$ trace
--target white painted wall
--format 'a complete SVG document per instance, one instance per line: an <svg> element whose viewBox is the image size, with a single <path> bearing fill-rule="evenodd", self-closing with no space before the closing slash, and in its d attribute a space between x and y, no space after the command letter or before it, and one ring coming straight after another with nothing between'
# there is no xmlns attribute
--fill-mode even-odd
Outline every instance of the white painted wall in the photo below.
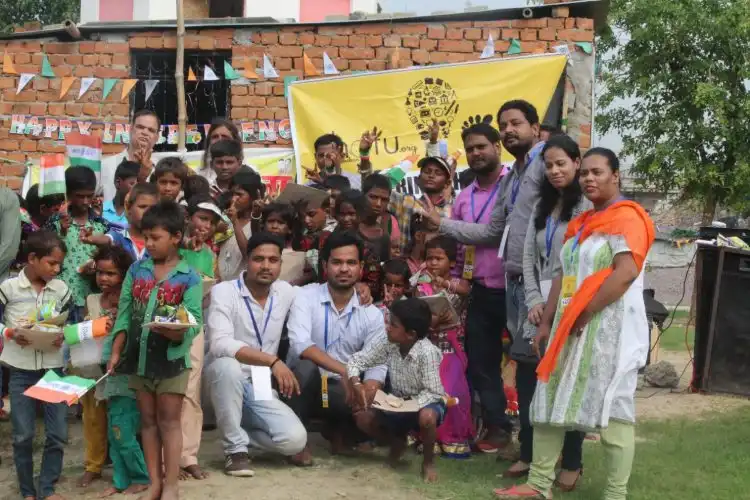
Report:
<svg viewBox="0 0 750 500"><path fill-rule="evenodd" d="M351 6L350 8L351 12L356 12L358 11L370 14L373 13L377 13L377 8L378 0L351 0Z"/></svg>
<svg viewBox="0 0 750 500"><path fill-rule="evenodd" d="M271 17L279 19L289 18L298 21L300 14L300 4L299 0L245 0L245 8L244 13L245 17Z"/></svg>
<svg viewBox="0 0 750 500"><path fill-rule="evenodd" d="M165 0L134 0L133 9L133 21L171 20L176 19L176 2Z"/></svg>
<svg viewBox="0 0 750 500"><path fill-rule="evenodd" d="M81 0L80 9L81 23L92 22L97 22L99 19L99 0Z"/></svg>

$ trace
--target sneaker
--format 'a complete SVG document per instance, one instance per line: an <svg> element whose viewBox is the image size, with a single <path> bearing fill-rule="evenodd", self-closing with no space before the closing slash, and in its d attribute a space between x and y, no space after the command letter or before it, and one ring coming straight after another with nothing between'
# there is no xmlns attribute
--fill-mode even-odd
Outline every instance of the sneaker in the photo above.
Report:
<svg viewBox="0 0 750 500"><path fill-rule="evenodd" d="M225 464L224 471L226 475L237 477L253 477L255 473L250 467L250 459L248 454L243 452L228 454L225 458Z"/></svg>

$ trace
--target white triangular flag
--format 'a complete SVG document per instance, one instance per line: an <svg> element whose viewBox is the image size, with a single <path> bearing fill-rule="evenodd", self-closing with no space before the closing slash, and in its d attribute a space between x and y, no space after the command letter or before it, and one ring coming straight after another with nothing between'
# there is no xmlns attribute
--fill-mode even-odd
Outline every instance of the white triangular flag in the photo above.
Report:
<svg viewBox="0 0 750 500"><path fill-rule="evenodd" d="M279 76L277 72L273 66L268 56L264 54L264 59L263 72L265 78L278 78Z"/></svg>
<svg viewBox="0 0 750 500"><path fill-rule="evenodd" d="M29 73L22 73L20 76L16 94L19 94L25 87L34 77L36 75Z"/></svg>
<svg viewBox="0 0 750 500"><path fill-rule="evenodd" d="M90 88L96 79L97 78L90 77L86 77L81 79L81 84L78 97L80 99Z"/></svg>
<svg viewBox="0 0 750 500"><path fill-rule="evenodd" d="M495 54L495 44L491 33L488 37L486 44L480 56L480 59L492 58Z"/></svg>
<svg viewBox="0 0 750 500"><path fill-rule="evenodd" d="M150 97L154 91L159 81L151 79L151 80L144 80L146 93L145 96L145 101L148 101Z"/></svg>
<svg viewBox="0 0 750 500"><path fill-rule="evenodd" d="M569 47L567 43L562 43L564 44L557 45L553 47L554 51L559 54L563 55L570 56L570 51Z"/></svg>
<svg viewBox="0 0 750 500"><path fill-rule="evenodd" d="M324 75L334 75L339 74L339 72L330 58L325 51L323 55L324 65Z"/></svg>
<svg viewBox="0 0 750 500"><path fill-rule="evenodd" d="M206 81L218 81L219 79L213 70L210 66L206 65L204 68L204 73L203 80Z"/></svg>

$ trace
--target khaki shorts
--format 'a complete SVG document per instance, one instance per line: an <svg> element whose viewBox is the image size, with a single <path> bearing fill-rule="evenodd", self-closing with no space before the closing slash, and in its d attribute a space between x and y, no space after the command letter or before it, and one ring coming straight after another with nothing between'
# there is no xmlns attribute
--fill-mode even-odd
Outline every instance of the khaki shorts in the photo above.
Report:
<svg viewBox="0 0 750 500"><path fill-rule="evenodd" d="M178 375L170 378L162 379L153 379L132 374L129 378L129 387L131 390L147 392L157 394L174 394L185 395L187 389L190 373L190 369L186 369Z"/></svg>

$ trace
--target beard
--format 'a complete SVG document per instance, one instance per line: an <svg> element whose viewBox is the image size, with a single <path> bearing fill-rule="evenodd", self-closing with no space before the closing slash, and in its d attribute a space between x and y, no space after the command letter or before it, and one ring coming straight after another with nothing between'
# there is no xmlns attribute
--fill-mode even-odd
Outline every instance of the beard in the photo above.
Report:
<svg viewBox="0 0 750 500"><path fill-rule="evenodd" d="M533 144L533 140L523 140L517 137L516 140L512 145L508 145L504 140L503 144L504 148L512 155L517 158L525 156L531 148Z"/></svg>
<svg viewBox="0 0 750 500"><path fill-rule="evenodd" d="M476 166L472 165L469 166L471 171L478 175L483 175L488 174L493 172L497 169L499 165L499 161L492 161L494 162L482 163Z"/></svg>
<svg viewBox="0 0 750 500"><path fill-rule="evenodd" d="M356 282L355 277L349 278L348 277L339 279L335 276L331 276L328 280L328 283L330 287L338 291L344 291L352 289ZM344 281L348 280L351 279L351 284Z"/></svg>

